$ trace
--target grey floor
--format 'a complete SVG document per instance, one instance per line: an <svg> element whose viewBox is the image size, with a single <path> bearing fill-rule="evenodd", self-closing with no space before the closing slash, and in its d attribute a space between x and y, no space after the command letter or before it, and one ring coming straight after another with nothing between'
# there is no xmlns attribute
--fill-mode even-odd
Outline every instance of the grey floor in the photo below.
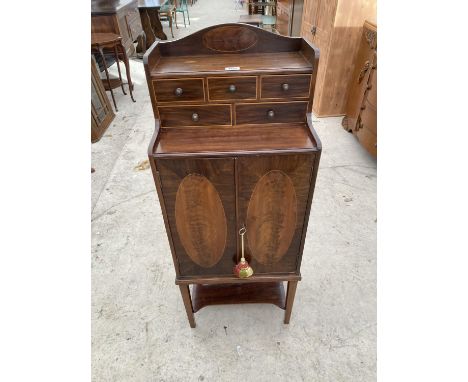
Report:
<svg viewBox="0 0 468 382"><path fill-rule="evenodd" d="M248 305L207 307L196 313L197 329L191 329L188 324L179 291L174 282L175 275L161 212L150 169L145 167L147 146L154 128L154 120L141 61L133 59L131 63L132 78L135 84L135 104L117 89L116 94L119 111L114 121L100 141L92 145L92 165L96 171L92 175L92 365L93 381L344 381L376 381L376 161L366 153L353 136L341 129L341 118L314 119L314 125L322 141L323 149L301 269L303 278L299 284L290 325L282 324L283 311L271 305ZM182 22L174 32L177 38L212 24L236 21L245 10L234 10L234 0L199 0L190 10L191 26L184 29Z"/></svg>

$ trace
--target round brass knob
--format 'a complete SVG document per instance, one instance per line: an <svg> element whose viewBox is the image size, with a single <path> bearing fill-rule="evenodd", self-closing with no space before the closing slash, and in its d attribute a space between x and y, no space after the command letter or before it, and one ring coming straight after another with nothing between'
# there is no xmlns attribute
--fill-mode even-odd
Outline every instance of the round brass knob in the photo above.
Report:
<svg viewBox="0 0 468 382"><path fill-rule="evenodd" d="M199 121L199 117L198 113L193 113L192 116L192 121L197 122Z"/></svg>
<svg viewBox="0 0 468 382"><path fill-rule="evenodd" d="M267 117L270 119L274 118L275 114L274 110L269 110L267 113Z"/></svg>
<svg viewBox="0 0 468 382"><path fill-rule="evenodd" d="M177 97L180 97L183 93L183 89L181 88L176 88L174 92Z"/></svg>
<svg viewBox="0 0 468 382"><path fill-rule="evenodd" d="M229 89L228 87L229 92L234 93L236 90L236 86L233 84L229 85Z"/></svg>
<svg viewBox="0 0 468 382"><path fill-rule="evenodd" d="M289 84L285 83L283 83L282 86L282 90L284 91L288 91L289 87Z"/></svg>

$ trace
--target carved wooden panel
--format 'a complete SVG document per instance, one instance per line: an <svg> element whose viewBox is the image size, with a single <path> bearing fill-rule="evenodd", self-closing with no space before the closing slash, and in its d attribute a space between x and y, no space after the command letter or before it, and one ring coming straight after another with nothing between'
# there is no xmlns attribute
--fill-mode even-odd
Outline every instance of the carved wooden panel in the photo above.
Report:
<svg viewBox="0 0 468 382"><path fill-rule="evenodd" d="M164 203L173 246L177 259L179 270L181 276L205 275L231 275L236 252L235 202L234 159L230 158L208 159L182 159L158 159L156 165L160 180Z"/></svg>
<svg viewBox="0 0 468 382"><path fill-rule="evenodd" d="M266 174L257 182L248 205L246 224L247 232L247 237L253 257L262 264L274 263L280 260L289 247L293 238L296 225L297 215L297 202L296 193L291 178L283 172L278 170L272 170Z"/></svg>
<svg viewBox="0 0 468 382"><path fill-rule="evenodd" d="M309 195L311 175L315 156L311 154L286 155L245 157L237 158L238 200L238 227L245 225L247 229L246 238L246 254L256 274L276 272L294 272L298 270L300 259L300 246L303 233L302 230L306 216L307 202Z"/></svg>
<svg viewBox="0 0 468 382"><path fill-rule="evenodd" d="M175 210L177 232L184 248L189 256L194 262L203 267L211 267L219 261L225 249L227 236L227 226L225 212L219 195L212 183L204 176L197 174L189 174L184 178L180 184L176 195Z"/></svg>
<svg viewBox="0 0 468 382"><path fill-rule="evenodd" d="M237 52L246 50L254 46L258 42L257 34L251 30L245 27L241 27L237 26L225 26L212 29L207 32L203 35L203 43L206 48L218 52Z"/></svg>

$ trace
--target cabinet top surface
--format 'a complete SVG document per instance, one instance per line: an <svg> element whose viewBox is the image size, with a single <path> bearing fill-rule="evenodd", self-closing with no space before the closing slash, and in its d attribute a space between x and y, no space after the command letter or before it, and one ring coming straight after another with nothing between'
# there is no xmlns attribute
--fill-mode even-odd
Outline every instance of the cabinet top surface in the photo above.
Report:
<svg viewBox="0 0 468 382"><path fill-rule="evenodd" d="M269 152L296 152L304 151L308 152L317 150L317 144L311 136L306 123L295 123L291 124L269 124L261 126L244 125L228 128L221 128L217 127L203 128L161 129L160 137L153 151L155 156L196 154L194 155L217 155L221 154L232 155L247 154L251 153L258 154Z"/></svg>
<svg viewBox="0 0 468 382"><path fill-rule="evenodd" d="M161 57L157 63L151 70L151 75L164 75L182 73L186 74L191 73L216 72L232 75L248 72L274 71L283 70L296 70L307 72L312 72L312 66L300 52L281 52L277 53L253 53L248 55L242 54L226 54L170 57Z"/></svg>
<svg viewBox="0 0 468 382"><path fill-rule="evenodd" d="M155 43L146 54L144 58L145 65L150 75L158 76L171 75L183 75L201 73L223 73L234 75L241 73L282 71L303 72L310 73L315 70L318 57L318 50L302 38L282 36L250 25L238 23L239 24L222 24L209 27L177 40Z"/></svg>
<svg viewBox="0 0 468 382"><path fill-rule="evenodd" d="M133 3L136 6L138 2L137 0L91 0L91 14L113 14Z"/></svg>

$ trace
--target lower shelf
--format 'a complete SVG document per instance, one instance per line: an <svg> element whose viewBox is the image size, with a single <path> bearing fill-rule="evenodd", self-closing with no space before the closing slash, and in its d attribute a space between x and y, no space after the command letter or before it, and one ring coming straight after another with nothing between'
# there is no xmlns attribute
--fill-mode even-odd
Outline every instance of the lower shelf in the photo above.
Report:
<svg viewBox="0 0 468 382"><path fill-rule="evenodd" d="M283 282L258 282L260 283L228 284L214 284L209 285L199 284L194 284L192 292L192 298L193 312L196 312L205 306L214 305L234 304L257 303L270 303L275 305L282 309L285 309L285 294Z"/></svg>

